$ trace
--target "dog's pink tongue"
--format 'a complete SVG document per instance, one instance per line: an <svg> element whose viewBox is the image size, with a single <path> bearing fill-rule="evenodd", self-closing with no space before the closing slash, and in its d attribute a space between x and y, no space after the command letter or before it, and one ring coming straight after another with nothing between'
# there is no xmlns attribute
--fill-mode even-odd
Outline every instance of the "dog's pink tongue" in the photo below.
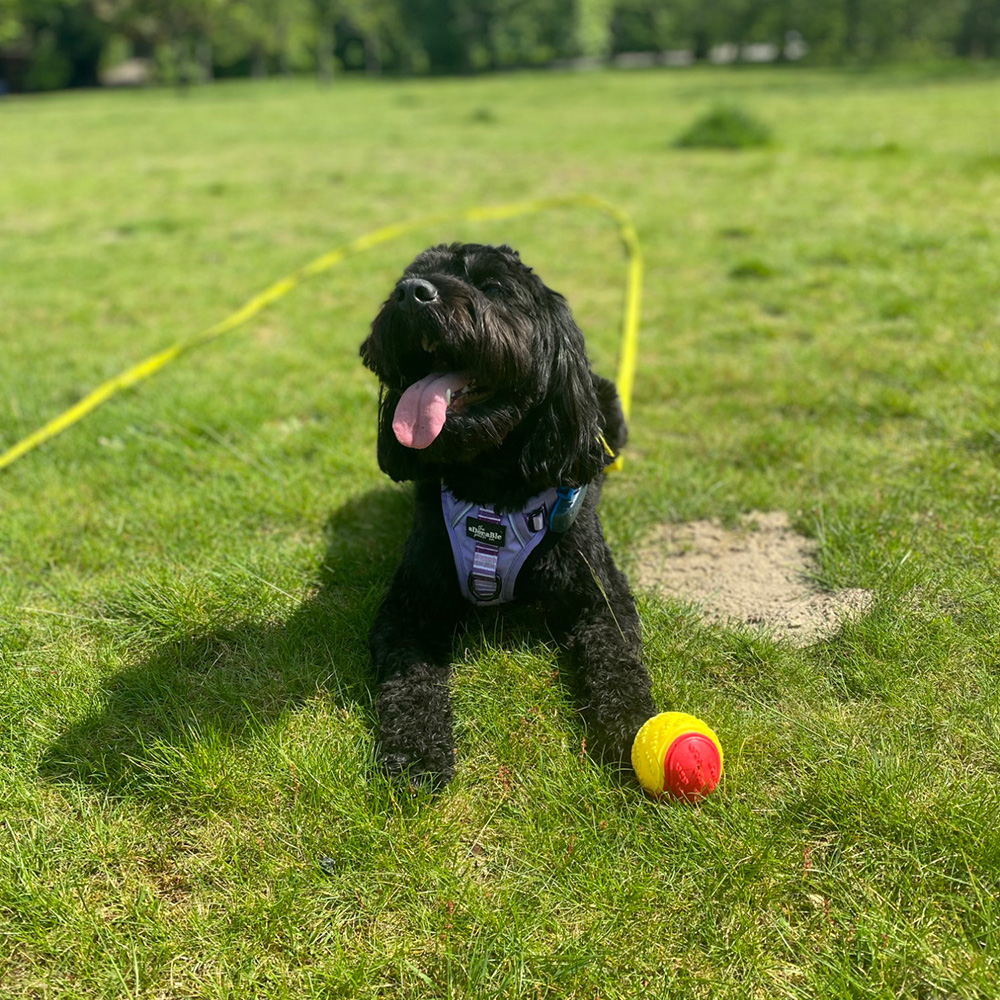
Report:
<svg viewBox="0 0 1000 1000"><path fill-rule="evenodd" d="M404 446L416 449L423 449L429 446L439 434L445 423L448 403L446 395L449 389L454 393L469 382L469 375L460 373L433 373L407 387L401 397L395 411L392 427L397 440Z"/></svg>

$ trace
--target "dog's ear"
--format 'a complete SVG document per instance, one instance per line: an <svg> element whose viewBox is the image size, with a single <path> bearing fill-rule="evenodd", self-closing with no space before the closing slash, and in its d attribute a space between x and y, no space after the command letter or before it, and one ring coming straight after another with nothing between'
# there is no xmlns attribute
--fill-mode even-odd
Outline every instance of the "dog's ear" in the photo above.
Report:
<svg viewBox="0 0 1000 1000"><path fill-rule="evenodd" d="M383 385L380 390L377 443L377 457L379 466L384 473L397 482L413 480L418 477L419 465L416 452L401 445L396 438L392 428L395 411L400 399L400 393L388 390Z"/></svg>
<svg viewBox="0 0 1000 1000"><path fill-rule="evenodd" d="M602 433L611 451L617 455L626 444L628 433L621 402L614 382L597 374L592 373L593 382L598 401Z"/></svg>
<svg viewBox="0 0 1000 1000"><path fill-rule="evenodd" d="M363 363L369 370L376 371L375 344L374 346L373 334L370 334L362 343L359 349L359 353Z"/></svg>
<svg viewBox="0 0 1000 1000"><path fill-rule="evenodd" d="M548 356L548 379L546 392L541 402L534 408L526 429L529 433L521 455L521 471L530 480L542 477L555 484L576 487L592 481L605 467L605 452L600 440L603 424L595 381L587 358L582 334L573 320L565 299L547 289L548 308L542 311L539 330L540 350Z"/></svg>

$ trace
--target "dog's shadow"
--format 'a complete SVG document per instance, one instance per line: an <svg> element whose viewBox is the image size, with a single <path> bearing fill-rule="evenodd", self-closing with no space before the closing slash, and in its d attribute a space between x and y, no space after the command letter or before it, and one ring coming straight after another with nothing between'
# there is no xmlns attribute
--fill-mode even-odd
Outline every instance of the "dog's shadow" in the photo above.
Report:
<svg viewBox="0 0 1000 1000"><path fill-rule="evenodd" d="M233 743L318 696L371 715L372 690L367 643L368 628L384 586L395 566L412 518L412 491L383 487L354 498L332 514L326 526L326 549L312 593L283 621L265 622L248 619L214 629L181 634L161 643L139 662L109 679L97 694L95 710L68 728L45 752L37 772L46 780L84 784L111 796L170 795L170 760L206 734Z"/></svg>

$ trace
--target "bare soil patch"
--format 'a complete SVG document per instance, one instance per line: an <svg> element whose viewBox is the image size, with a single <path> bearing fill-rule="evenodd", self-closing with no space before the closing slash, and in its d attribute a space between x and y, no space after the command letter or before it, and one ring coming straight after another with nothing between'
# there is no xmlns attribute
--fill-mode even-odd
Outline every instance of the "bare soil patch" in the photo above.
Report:
<svg viewBox="0 0 1000 1000"><path fill-rule="evenodd" d="M843 619L869 610L873 599L870 590L852 589L831 593L822 590L814 581L816 543L793 530L784 511L749 513L736 530L729 530L714 520L660 525L645 538L637 559L637 586L700 605L707 620L723 623L740 622L761 627L800 646L808 645L834 633Z"/></svg>

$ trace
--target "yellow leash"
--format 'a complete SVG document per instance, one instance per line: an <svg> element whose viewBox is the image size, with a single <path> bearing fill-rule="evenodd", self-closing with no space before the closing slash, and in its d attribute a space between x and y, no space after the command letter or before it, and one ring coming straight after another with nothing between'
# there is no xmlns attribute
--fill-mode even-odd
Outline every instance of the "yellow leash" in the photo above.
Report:
<svg viewBox="0 0 1000 1000"><path fill-rule="evenodd" d="M608 215L617 222L628 260L621 344L616 382L626 419L629 415L636 356L642 277L642 255L638 237L630 218L624 211L602 199L589 195L570 195L468 209L382 227L322 255L267 288L224 319L201 332L188 337L134 365L100 385L71 407L0 454L0 470L79 421L119 391L141 382L181 355L238 327L309 279L332 268L346 258L416 230L455 221L494 221L564 207L589 207ZM621 456L608 468L621 468Z"/></svg>

